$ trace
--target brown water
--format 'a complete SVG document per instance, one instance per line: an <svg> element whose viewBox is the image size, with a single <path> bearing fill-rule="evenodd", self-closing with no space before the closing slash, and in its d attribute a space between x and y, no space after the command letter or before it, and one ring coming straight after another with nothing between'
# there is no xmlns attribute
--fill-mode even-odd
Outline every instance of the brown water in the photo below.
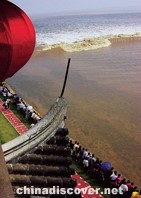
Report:
<svg viewBox="0 0 141 198"><path fill-rule="evenodd" d="M60 94L61 90L67 62L67 58L71 56L71 65L65 95L69 105L68 114L66 125L69 129L71 137L78 141L86 148L97 155L104 161L110 161L115 169L134 182L141 188L141 103L141 40L136 40L130 41L114 41L111 47L95 50L71 53L67 53L59 49L49 51L34 55L25 68L21 69L13 78L8 81L16 91L19 94L36 108L41 114L45 114L48 109L56 97Z"/></svg>

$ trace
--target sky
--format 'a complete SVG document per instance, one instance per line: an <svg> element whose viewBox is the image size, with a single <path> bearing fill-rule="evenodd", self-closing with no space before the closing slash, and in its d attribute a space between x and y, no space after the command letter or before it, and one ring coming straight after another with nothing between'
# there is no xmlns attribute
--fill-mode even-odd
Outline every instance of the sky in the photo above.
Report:
<svg viewBox="0 0 141 198"><path fill-rule="evenodd" d="M58 15L69 14L90 13L94 14L103 13L118 13L137 12L141 12L141 0L10 0L14 3L23 9L27 14L32 15L39 15L43 14L50 15Z"/></svg>

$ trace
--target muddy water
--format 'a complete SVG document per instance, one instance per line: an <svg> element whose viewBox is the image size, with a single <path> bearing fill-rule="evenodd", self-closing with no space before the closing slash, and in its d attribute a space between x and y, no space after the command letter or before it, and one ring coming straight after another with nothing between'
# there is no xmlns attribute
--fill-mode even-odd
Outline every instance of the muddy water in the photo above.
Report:
<svg viewBox="0 0 141 198"><path fill-rule="evenodd" d="M68 118L65 125L69 128L70 136L80 142L84 147L89 149L93 153L104 161L110 161L115 169L126 177L130 178L134 182L141 188L141 180L140 176L141 170L141 40L123 41L114 41L111 47L95 50L71 53L67 53L59 49L52 50L47 52L36 53L25 67L12 78L8 81L16 91L19 94L35 107L42 115L44 115L56 97L60 94L66 67L68 57L71 57L71 65L65 95L69 105L68 114Z"/></svg>

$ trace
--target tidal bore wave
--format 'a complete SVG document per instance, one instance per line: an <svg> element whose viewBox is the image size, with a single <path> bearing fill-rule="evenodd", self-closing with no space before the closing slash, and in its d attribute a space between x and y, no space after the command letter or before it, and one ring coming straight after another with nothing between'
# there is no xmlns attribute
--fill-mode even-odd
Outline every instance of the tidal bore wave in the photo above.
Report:
<svg viewBox="0 0 141 198"><path fill-rule="evenodd" d="M127 40L134 39L141 39L141 33L134 33L136 34L129 35L123 34L108 36L97 37L85 39L80 41L76 41L72 43L67 43L63 42L51 45L44 44L40 45L37 46L37 51L43 51L50 50L56 48L60 48L65 51L68 52L74 52L79 51L92 50L101 48L108 47L111 45L113 40L119 40L119 41L123 39Z"/></svg>

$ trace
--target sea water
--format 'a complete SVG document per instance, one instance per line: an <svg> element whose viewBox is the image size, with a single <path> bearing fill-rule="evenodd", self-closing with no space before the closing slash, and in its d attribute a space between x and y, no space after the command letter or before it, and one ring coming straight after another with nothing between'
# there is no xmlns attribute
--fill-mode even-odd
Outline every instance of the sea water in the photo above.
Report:
<svg viewBox="0 0 141 198"><path fill-rule="evenodd" d="M128 35L130 36L137 33L141 33L141 13L134 13L130 14L120 14L86 15L69 16L51 17L45 16L33 20L35 27L37 35L37 46L39 46L50 47L54 45L63 43L67 44L71 44L75 42L83 41L86 39L91 39L101 37L113 37L119 35Z"/></svg>

